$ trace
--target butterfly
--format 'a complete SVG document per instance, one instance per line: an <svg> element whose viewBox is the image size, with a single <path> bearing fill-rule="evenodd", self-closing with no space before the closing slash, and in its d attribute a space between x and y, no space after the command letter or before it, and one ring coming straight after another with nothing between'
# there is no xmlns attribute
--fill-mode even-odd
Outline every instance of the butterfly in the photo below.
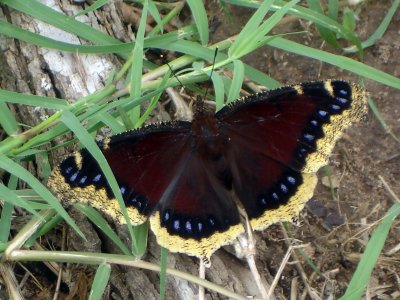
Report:
<svg viewBox="0 0 400 300"><path fill-rule="evenodd" d="M262 230L276 222L293 220L312 196L317 182L316 173L320 167L326 164L337 139L349 125L363 118L367 112L367 92L359 86L338 80L327 80L300 84L267 91L241 98L227 105L215 114L207 112L202 101L197 101L193 121L175 121L150 125L113 136L98 144L113 171L117 181L132 224L137 225L150 220L150 226L157 239L158 244L174 252L185 253L199 258L206 262L217 249L232 242L245 231L239 211L244 211L253 230ZM65 204L84 202L121 223L127 223L97 161L84 149L66 158L53 170L47 184Z"/></svg>

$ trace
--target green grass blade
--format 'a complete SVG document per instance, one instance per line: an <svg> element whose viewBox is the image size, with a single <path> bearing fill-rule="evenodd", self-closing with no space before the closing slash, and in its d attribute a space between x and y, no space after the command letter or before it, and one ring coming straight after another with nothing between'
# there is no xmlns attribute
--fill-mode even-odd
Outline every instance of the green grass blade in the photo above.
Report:
<svg viewBox="0 0 400 300"><path fill-rule="evenodd" d="M339 11L339 0L329 0L328 3L328 14L329 18L330 18L335 21L338 21Z"/></svg>
<svg viewBox="0 0 400 300"><path fill-rule="evenodd" d="M0 243L6 243L9 239L11 225L12 217L14 210L14 206L11 202L6 201L3 206L1 211L0 220Z"/></svg>
<svg viewBox="0 0 400 300"><path fill-rule="evenodd" d="M225 95L224 88L224 83L220 75L214 71L211 78L213 84L215 97L216 107L216 111L218 111L223 108L224 104L224 93Z"/></svg>
<svg viewBox="0 0 400 300"><path fill-rule="evenodd" d="M89 300L101 300L104 292L108 284L109 278L110 280L111 271L111 267L109 263L103 263L98 266L91 288L91 290L89 296Z"/></svg>
<svg viewBox="0 0 400 300"><path fill-rule="evenodd" d="M240 48L247 45L248 43L252 43L253 37L259 26L270 9L270 8L274 1L272 0L267 0L262 3L240 32L238 36L232 44L228 51L228 55L231 57L237 57L238 53L244 52Z"/></svg>
<svg viewBox="0 0 400 300"><path fill-rule="evenodd" d="M133 59L131 60L135 63L132 63L130 75L130 96L138 99L141 95L141 87L143 67L143 54L144 38L147 18L148 6L148 2L149 1L145 0L143 4L142 16L140 21L138 30L136 34L136 43L132 53ZM129 114L130 120L134 123L136 123L140 115L140 107L138 106L132 110Z"/></svg>
<svg viewBox="0 0 400 300"><path fill-rule="evenodd" d="M164 16L164 17L161 21L161 23L156 26L149 32L147 36L150 37L154 36L159 32L163 30L163 26L168 23L174 18L179 15L179 14L184 6L184 4L186 3L182 2L178 4L172 9L172 10L168 12L168 14ZM153 0L152 3L154 3Z"/></svg>
<svg viewBox="0 0 400 300"><path fill-rule="evenodd" d="M6 103L1 100L0 101L0 125L9 136L13 135L14 134L18 131L18 125L16 120L13 114L8 107Z"/></svg>
<svg viewBox="0 0 400 300"><path fill-rule="evenodd" d="M117 134L127 130L126 129L115 117L114 117L107 112L106 111L102 111L89 120L88 126L88 130L89 129L96 126L97 124L101 124L102 123L106 126L112 129L112 134Z"/></svg>
<svg viewBox="0 0 400 300"><path fill-rule="evenodd" d="M388 12L382 21L372 35L363 42L361 43L362 47L362 49L364 49L371 46L375 44L375 42L381 38L386 31L392 19L400 4L400 0L395 0L390 8ZM358 51L358 47L352 46L344 49L345 53L353 53Z"/></svg>
<svg viewBox="0 0 400 300"><path fill-rule="evenodd" d="M26 1L24 0L3 0L2 3L14 9L32 16L33 17L77 36L100 45L113 44L120 44L122 42L96 29L67 16L35 0Z"/></svg>
<svg viewBox="0 0 400 300"><path fill-rule="evenodd" d="M344 28L339 23L332 19L311 9L296 5L290 9L288 13L303 19L313 22L326 28L333 31L343 37L356 44L358 39L353 32L349 32ZM257 8L261 5L261 1L234 0L224 0L224 2L251 8ZM280 0L276 0L272 6L271 5L271 10L277 11L287 4L287 2Z"/></svg>
<svg viewBox="0 0 400 300"><path fill-rule="evenodd" d="M344 295L339 300L343 300L361 299L362 296L368 284L372 271L382 250L392 224L400 214L400 204L397 203L392 206L373 233L367 245L350 283Z"/></svg>
<svg viewBox="0 0 400 300"><path fill-rule="evenodd" d="M194 56L209 61L213 61L215 50L200 46L199 44L189 41L181 40L170 44L163 49L179 52ZM264 73L252 67L245 65L245 75L251 80L268 87L273 88L280 86L279 82L268 76ZM217 61L221 61L225 60L228 61L228 55L219 52L217 56ZM228 65L227 68L232 68L232 66Z"/></svg>
<svg viewBox="0 0 400 300"><path fill-rule="evenodd" d="M400 89L400 79L359 62L349 58L342 56L328 53L324 51L305 46L292 41L287 40L280 37L276 37L269 42L269 45L283 50L319 60L319 61L323 61L333 65L337 67L342 68L360 76L371 79L375 81L395 88Z"/></svg>
<svg viewBox="0 0 400 300"><path fill-rule="evenodd" d="M203 1L195 0L187 0L187 2L189 6L197 28L199 34L200 40L202 45L207 45L209 40L209 34L208 21L206 11L203 4Z"/></svg>
<svg viewBox="0 0 400 300"><path fill-rule="evenodd" d="M38 213L32 208L30 204L22 199L13 191L8 188L3 184L0 183L0 198L9 203L15 206L18 206L24 209L37 217L40 217Z"/></svg>
<svg viewBox="0 0 400 300"><path fill-rule="evenodd" d="M393 139L397 141L397 143L400 143L400 138L397 137L391 129L391 128L387 123L382 115L378 109L375 103L371 97L368 98L368 103L369 107L373 113L375 117L379 122L382 127L385 131L387 133L392 136Z"/></svg>
<svg viewBox="0 0 400 300"><path fill-rule="evenodd" d="M238 59L259 48L265 44L261 42L265 39L265 35L274 28L283 17L299 0L292 0L275 13L265 21L257 28L254 31L245 41L243 41L236 51L230 53L230 57Z"/></svg>
<svg viewBox="0 0 400 300"><path fill-rule="evenodd" d="M241 88L243 83L244 77L244 67L243 63L239 60L234 60L233 62L234 66L233 73L233 77L231 85L229 90L228 97L228 103L233 101L239 98Z"/></svg>
<svg viewBox="0 0 400 300"><path fill-rule="evenodd" d="M147 249L147 243L149 227L149 222L146 222L142 224L137 226L133 226L133 234L134 232L135 239L137 246L135 255L137 258L141 258L145 253Z"/></svg>
<svg viewBox="0 0 400 300"><path fill-rule="evenodd" d="M66 100L50 97L46 97L34 95L24 94L0 89L0 102L6 102L25 105L41 107L42 108L62 110L67 108L69 104Z"/></svg>
<svg viewBox="0 0 400 300"><path fill-rule="evenodd" d="M79 16L84 15L98 9L107 4L111 0L96 0L95 2L85 9L76 14L75 14L74 18L78 17Z"/></svg>
<svg viewBox="0 0 400 300"><path fill-rule="evenodd" d="M343 16L343 27L345 28L349 31L354 31L356 26L356 22L355 17L353 11L348 8L345 8Z"/></svg>
<svg viewBox="0 0 400 300"><path fill-rule="evenodd" d="M334 32L325 27L318 24L316 24L316 27L322 39L326 41L326 42L334 47L340 47L340 46L336 38L336 36ZM323 15L324 13L323 9L319 0L307 0L308 5L311 9L320 14ZM333 20L337 21L337 18Z"/></svg>
<svg viewBox="0 0 400 300"><path fill-rule="evenodd" d="M165 298L165 294L166 288L165 290L166 282L166 277L167 262L168 254L169 252L167 248L161 247L161 254L160 263L161 261L160 270L160 300L166 299Z"/></svg>
<svg viewBox="0 0 400 300"><path fill-rule="evenodd" d="M14 175L25 182L54 209L55 209L57 213L61 215L64 220L82 237L84 238L84 236L73 220L68 214L57 199L50 192L43 184L24 168L10 159L4 155L0 153L0 168L1 168Z"/></svg>
<svg viewBox="0 0 400 300"><path fill-rule="evenodd" d="M161 90L160 92L153 97L152 98L149 105L146 110L140 118L139 118L134 127L137 128L141 127L145 122L149 116L156 106L162 94ZM167 82L171 75L171 71L169 69L166 74L164 76L162 81L161 82L160 87L162 90L166 89L167 85L166 87Z"/></svg>
<svg viewBox="0 0 400 300"><path fill-rule="evenodd" d="M0 220L0 243L6 243L9 239L11 227L11 223L13 218L14 206L13 204L5 201L1 211ZM12 190L14 190L17 188L18 180L16 176L12 175L11 174L8 184L8 188ZM21 196L16 192L18 191L15 191L17 196Z"/></svg>
<svg viewBox="0 0 400 300"><path fill-rule="evenodd" d="M75 207L80 211L94 224L122 251L125 255L129 255L131 254L129 250L110 226L109 224L97 210L87 205L80 203L78 203L73 206Z"/></svg>
<svg viewBox="0 0 400 300"><path fill-rule="evenodd" d="M122 53L125 55L130 52L135 45L135 42L127 43L111 42L106 45L91 46L71 44L55 40L20 28L3 20L0 20L0 34L27 42L39 46L68 52L91 53L105 54L112 53ZM144 48L159 48L177 40L182 39L191 35L195 32L194 27L190 25L179 29L180 30L153 37L146 38L144 41Z"/></svg>
<svg viewBox="0 0 400 300"><path fill-rule="evenodd" d="M63 220L61 216L58 214L51 215L50 213L45 219L45 220L44 224L40 226L38 230L25 242L26 247L29 247L33 245L37 240L39 238L55 228Z"/></svg>
<svg viewBox="0 0 400 300"><path fill-rule="evenodd" d="M159 29L160 27L160 31L163 32L163 23L161 19L161 17L158 10L156 5L155 5L154 1L150 0L148 0L148 10L150 14L156 22L158 26Z"/></svg>

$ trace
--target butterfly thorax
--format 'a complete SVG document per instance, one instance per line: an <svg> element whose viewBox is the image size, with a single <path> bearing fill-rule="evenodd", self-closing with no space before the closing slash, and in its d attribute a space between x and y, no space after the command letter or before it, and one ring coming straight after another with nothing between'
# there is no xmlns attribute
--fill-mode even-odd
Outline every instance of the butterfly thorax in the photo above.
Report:
<svg viewBox="0 0 400 300"><path fill-rule="evenodd" d="M224 150L224 144L225 144L223 136L221 136L217 120L214 115L209 115L207 113L200 115L196 115L192 123L192 135L194 138L196 147L202 156L206 159L216 160L223 154Z"/></svg>

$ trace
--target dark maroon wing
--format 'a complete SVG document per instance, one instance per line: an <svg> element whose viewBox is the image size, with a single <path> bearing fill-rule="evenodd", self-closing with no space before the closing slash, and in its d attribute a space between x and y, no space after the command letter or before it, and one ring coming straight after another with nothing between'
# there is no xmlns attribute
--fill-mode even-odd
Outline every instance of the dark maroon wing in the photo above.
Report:
<svg viewBox="0 0 400 300"><path fill-rule="evenodd" d="M231 166L234 191L238 196L251 220L252 228L260 230L277 221L293 219L312 195L317 181L315 173L327 160L337 139L343 130L353 122L359 120L366 112L366 93L360 87L341 81L328 81L303 84L249 96L226 107L216 115L220 123L221 133L229 138L226 156Z"/></svg>
<svg viewBox="0 0 400 300"><path fill-rule="evenodd" d="M146 220L157 205L162 195L170 182L170 177L178 168L178 157L188 152L188 145L190 138L190 122L175 122L148 126L138 130L129 131L112 137L99 145L113 172L117 181L131 220L132 224L141 224ZM117 201L112 193L107 181L97 162L85 148L66 159L54 170L47 184L64 199L71 203L79 201L89 204L122 223L125 222Z"/></svg>
<svg viewBox="0 0 400 300"><path fill-rule="evenodd" d="M219 178L224 171L223 167L216 168L211 160L199 153L196 142L191 133L191 122L176 122L127 132L113 137L101 146L102 151L110 166L119 185L130 218L133 224L141 224L150 217L151 227L157 238L158 243L174 252L181 252L199 257L207 261L215 250L235 239L243 230L236 205L230 198L229 184L225 185ZM117 203L97 162L85 148L65 160L53 172L47 184L66 202L71 203L81 201L89 204L122 223L126 222Z"/></svg>

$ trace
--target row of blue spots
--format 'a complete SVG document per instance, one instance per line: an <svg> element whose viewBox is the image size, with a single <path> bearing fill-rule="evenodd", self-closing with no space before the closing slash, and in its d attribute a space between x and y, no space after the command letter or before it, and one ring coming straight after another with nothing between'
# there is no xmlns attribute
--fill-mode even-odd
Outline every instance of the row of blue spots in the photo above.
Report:
<svg viewBox="0 0 400 300"><path fill-rule="evenodd" d="M225 221L226 224L220 224L213 215L209 215L203 218L201 217L186 217L180 214L172 214L170 210L168 209L163 211L161 219L161 224L168 229L170 233L174 233L189 237L197 238L206 236L220 229L221 229L222 225L226 225L223 227L229 227L230 222L227 218Z"/></svg>
<svg viewBox="0 0 400 300"><path fill-rule="evenodd" d="M258 203L264 208L277 208L280 204L284 204L289 198L293 193L297 187L300 183L298 179L291 175L285 175L280 181L275 184L277 188L274 188L265 194L261 194L258 199Z"/></svg>
<svg viewBox="0 0 400 300"><path fill-rule="evenodd" d="M74 167L69 167L65 169L65 175L71 175L67 179L69 183L73 184L77 184L81 186L86 186L90 184L98 185L102 182L103 176L100 172L92 177L91 181L88 180L90 176L81 174L78 170L72 173ZM120 192L124 199L126 204L132 206L136 207L139 211L143 211L147 204L147 200L137 194L132 194L128 200L128 188L121 184L120 188Z"/></svg>

